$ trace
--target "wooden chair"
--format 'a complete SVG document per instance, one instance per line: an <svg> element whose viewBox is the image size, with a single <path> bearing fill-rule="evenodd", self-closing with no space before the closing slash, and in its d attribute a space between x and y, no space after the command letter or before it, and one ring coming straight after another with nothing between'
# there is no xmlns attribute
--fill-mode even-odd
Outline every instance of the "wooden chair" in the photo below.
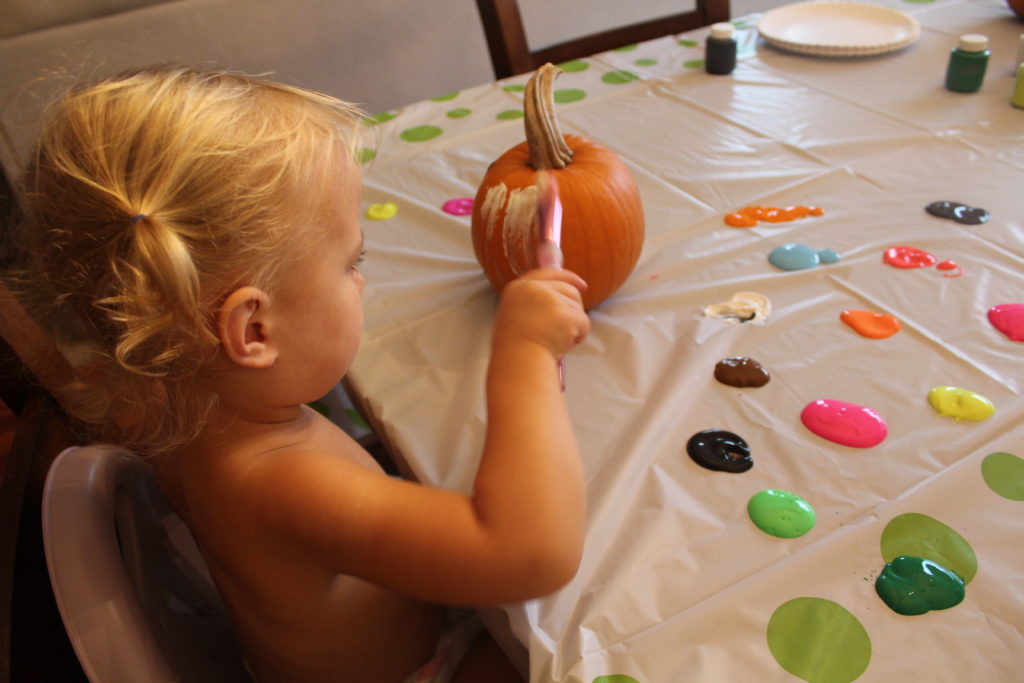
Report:
<svg viewBox="0 0 1024 683"><path fill-rule="evenodd" d="M485 33L496 78L502 78L531 71L548 62L556 64L658 37L682 32L714 23L728 21L730 17L729 0L696 0L696 9L668 16L621 27L582 37L541 49L530 51L517 0L476 0Z"/></svg>

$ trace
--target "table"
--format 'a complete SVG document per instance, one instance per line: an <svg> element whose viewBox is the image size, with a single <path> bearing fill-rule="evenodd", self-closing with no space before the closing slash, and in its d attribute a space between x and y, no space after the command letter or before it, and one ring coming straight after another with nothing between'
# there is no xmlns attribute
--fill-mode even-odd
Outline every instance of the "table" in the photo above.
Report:
<svg viewBox="0 0 1024 683"><path fill-rule="evenodd" d="M591 336L567 358L567 399L586 470L589 510L586 546L579 573L568 586L547 598L485 611L489 624L533 680L606 683L686 681L1021 680L1024 663L1024 525L1020 457L1024 455L1024 346L990 325L985 313L995 305L1024 302L1024 111L1010 106L1014 53L1024 26L1000 0L942 0L922 5L889 1L921 22L921 40L902 52L870 58L828 59L783 53L757 39L755 16L738 19L741 60L732 76L710 76L699 67L706 29L584 59L556 80L562 132L586 135L616 150L631 168L643 197L647 227L646 245L634 273L617 293L593 310ZM366 224L366 337L347 381L371 421L416 478L428 483L469 492L484 434L483 387L495 298L472 254L468 217L443 212L445 200L473 196L488 163L520 140L523 75L378 115L376 158L366 166L364 208L393 202L398 213ZM960 605L917 616L898 615L875 594L875 580L893 550L943 561L967 577L977 568ZM820 399L846 401L875 410L889 425L885 441L871 449L842 446L810 432L799 419L804 406ZM747 515L747 500L766 488L797 493L814 508L817 522L805 536L784 539L762 532ZM736 432L751 446L755 466L740 475L703 469L687 456L686 443L693 434L713 427ZM968 31L989 36L993 53L981 92L955 95L941 87L950 49ZM943 418L927 401L932 386L960 387L991 399L997 411L983 422ZM723 216L751 204L821 206L825 215L743 229L725 226ZM773 310L763 323L732 324L704 315L704 308L743 290L768 296ZM732 388L713 379L715 362L730 356L753 356L773 378L762 388ZM840 261L786 272L768 263L769 251L788 242L836 250ZM839 320L847 308L892 314L903 328L887 339L865 338ZM883 264L883 251L909 245L958 263L962 270L900 269ZM924 206L947 199L989 210L991 221L971 227L928 215Z"/></svg>

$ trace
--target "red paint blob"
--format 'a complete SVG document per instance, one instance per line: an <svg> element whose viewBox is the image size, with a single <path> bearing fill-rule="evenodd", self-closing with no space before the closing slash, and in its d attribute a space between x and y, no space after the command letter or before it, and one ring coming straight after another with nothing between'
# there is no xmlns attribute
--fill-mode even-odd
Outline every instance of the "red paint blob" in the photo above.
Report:
<svg viewBox="0 0 1024 683"><path fill-rule="evenodd" d="M987 314L989 322L999 331L1005 335L1012 341L1020 342L1024 340L1024 303L1013 303L1011 304L1002 304L992 307Z"/></svg>
<svg viewBox="0 0 1024 683"><path fill-rule="evenodd" d="M884 252L883 261L892 266L905 269L929 267L935 265L937 261L936 257L928 252L914 247L906 246L894 246L889 248Z"/></svg>
<svg viewBox="0 0 1024 683"><path fill-rule="evenodd" d="M956 272L943 273L943 276L951 278L963 276L963 269L959 264L952 260L945 260L936 265L936 269L943 271L954 271Z"/></svg>

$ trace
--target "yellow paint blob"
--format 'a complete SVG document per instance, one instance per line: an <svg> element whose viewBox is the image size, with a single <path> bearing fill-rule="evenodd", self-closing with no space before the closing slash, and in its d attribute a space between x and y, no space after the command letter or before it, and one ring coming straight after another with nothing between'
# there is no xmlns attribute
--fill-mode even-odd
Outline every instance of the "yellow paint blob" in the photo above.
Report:
<svg viewBox="0 0 1024 683"><path fill-rule="evenodd" d="M370 205L366 211L367 218L377 221L390 219L396 215L398 211L398 206L393 202L385 202L383 203L377 203Z"/></svg>
<svg viewBox="0 0 1024 683"><path fill-rule="evenodd" d="M928 396L929 404L942 416L959 420L980 421L991 417L995 411L995 405L984 396L968 390L951 386L936 386L931 389Z"/></svg>

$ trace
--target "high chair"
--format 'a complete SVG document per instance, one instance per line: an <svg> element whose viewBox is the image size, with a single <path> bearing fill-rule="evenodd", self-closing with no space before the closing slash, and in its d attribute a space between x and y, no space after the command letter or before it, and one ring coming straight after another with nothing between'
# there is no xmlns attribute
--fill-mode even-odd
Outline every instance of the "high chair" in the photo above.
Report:
<svg viewBox="0 0 1024 683"><path fill-rule="evenodd" d="M729 20L730 16L729 0L695 0L695 9L611 29L534 50L530 48L519 7L519 0L476 0L496 78L502 78L531 71L548 62L556 64L639 42ZM582 12L585 7L576 7Z"/></svg>
<svg viewBox="0 0 1024 683"><path fill-rule="evenodd" d="M227 683L251 681L225 609L191 535L163 495L153 472L140 458L121 448L101 445L68 448L59 455L50 468L43 491L42 526L48 567L58 606L77 656L92 683L154 683L160 681Z"/></svg>

